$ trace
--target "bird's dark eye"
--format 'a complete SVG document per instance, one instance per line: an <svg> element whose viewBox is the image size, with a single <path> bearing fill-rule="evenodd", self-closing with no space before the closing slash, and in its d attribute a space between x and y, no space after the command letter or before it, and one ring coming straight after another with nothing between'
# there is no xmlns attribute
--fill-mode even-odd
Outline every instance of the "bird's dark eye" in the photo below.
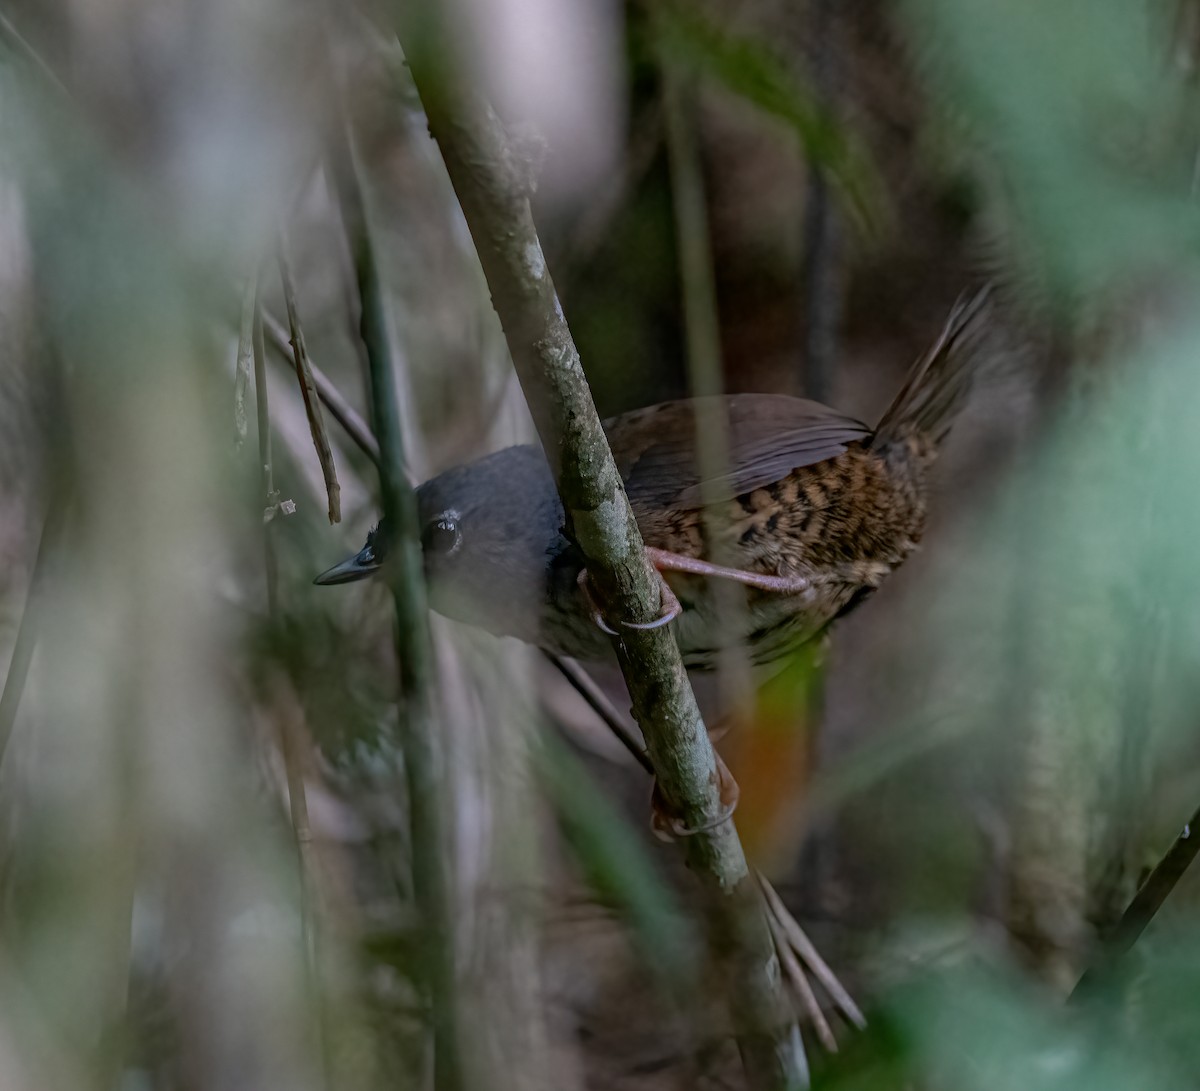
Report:
<svg viewBox="0 0 1200 1091"><path fill-rule="evenodd" d="M457 551L461 544L462 536L457 520L453 515L448 513L439 516L427 523L422 533L422 546L425 553L447 556Z"/></svg>

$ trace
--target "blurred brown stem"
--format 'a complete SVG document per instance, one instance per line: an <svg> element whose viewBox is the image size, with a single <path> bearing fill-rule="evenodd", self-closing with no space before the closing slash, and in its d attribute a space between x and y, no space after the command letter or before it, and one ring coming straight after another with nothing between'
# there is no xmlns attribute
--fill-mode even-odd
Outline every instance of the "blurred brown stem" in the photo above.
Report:
<svg viewBox="0 0 1200 1091"><path fill-rule="evenodd" d="M297 379L299 383L314 444L322 470L328 498L328 517L331 524L341 522L340 493L332 451L326 431L298 312L295 288L287 254L286 236L281 232L278 247L278 261L290 331L290 340Z"/></svg>

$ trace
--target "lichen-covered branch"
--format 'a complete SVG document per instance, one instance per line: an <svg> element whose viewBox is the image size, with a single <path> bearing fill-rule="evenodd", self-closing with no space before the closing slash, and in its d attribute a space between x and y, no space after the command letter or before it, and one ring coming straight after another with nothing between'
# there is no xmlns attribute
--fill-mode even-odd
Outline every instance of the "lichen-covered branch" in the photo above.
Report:
<svg viewBox="0 0 1200 1091"><path fill-rule="evenodd" d="M645 624L660 616L660 582L645 557L641 538L598 416L580 360L549 274L530 210L530 172L511 148L500 122L487 105L447 80L445 43L424 36L430 25L406 26L403 11L399 25L409 64L478 253L515 367L557 482L571 535L583 552L594 591L610 618ZM792 1087L803 1081L802 1051L780 987L779 969L753 880L732 822L723 821L716 759L673 637L667 628L626 632L614 645L664 798L688 827L703 831L684 840L690 866L722 897L719 938L732 958L731 1005L743 1058L753 1085L760 1087Z"/></svg>

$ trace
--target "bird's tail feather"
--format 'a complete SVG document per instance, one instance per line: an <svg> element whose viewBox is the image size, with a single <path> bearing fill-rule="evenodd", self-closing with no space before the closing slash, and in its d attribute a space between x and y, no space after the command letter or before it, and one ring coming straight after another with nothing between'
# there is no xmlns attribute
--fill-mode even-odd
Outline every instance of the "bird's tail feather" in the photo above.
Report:
<svg viewBox="0 0 1200 1091"><path fill-rule="evenodd" d="M974 372L973 364L989 301L990 288L985 287L974 295L959 297L936 343L915 363L902 387L882 417L872 440L872 447L882 447L899 440L916 431L941 444L969 392Z"/></svg>

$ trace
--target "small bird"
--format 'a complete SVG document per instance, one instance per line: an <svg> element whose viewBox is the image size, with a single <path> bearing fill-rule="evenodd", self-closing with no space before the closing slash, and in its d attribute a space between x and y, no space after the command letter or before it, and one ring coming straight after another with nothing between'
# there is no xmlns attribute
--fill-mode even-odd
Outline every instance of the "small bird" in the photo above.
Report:
<svg viewBox="0 0 1200 1091"><path fill-rule="evenodd" d="M701 481L694 458L698 399L671 401L614 417L603 425L651 560L667 581L669 613L684 663L694 669L712 669L721 649L740 641L755 664L772 664L813 638L871 594L915 549L923 534L930 468L970 388L976 338L986 306L987 290L957 303L937 341L915 365L875 429L814 401L780 395L736 394L718 398L728 428L728 470L715 480ZM569 537L551 470L540 447L515 446L442 473L417 489L423 553L432 607L443 615L574 658L593 661L611 656L611 627L587 593L584 557ZM341 584L378 572L387 557L387 528L381 521L358 553L315 578L317 585ZM731 580L746 587L746 609L728 617L712 592L714 580Z"/></svg>
<svg viewBox="0 0 1200 1091"><path fill-rule="evenodd" d="M718 758L722 800L732 818L742 776L751 777L751 811L738 814L737 827L756 869L785 974L823 1043L835 1049L834 1037L799 964L817 976L849 1023L864 1026L863 1016L758 869L796 835L786 802L795 799L810 766L809 733L803 729L808 680L802 657L789 658L870 595L916 549L924 530L930 469L969 391L987 302L987 289L955 306L936 342L916 363L875 429L816 402L778 395L736 394L717 399L727 428L729 466L716 480L701 480L695 460L699 400L671 401L618 416L603 424L650 559L664 579L664 622L670 621L686 666L709 670L732 641L742 643L755 664L775 667L772 680L757 689L752 708L731 711L722 746L734 771ZM431 606L445 616L579 660L607 659L622 623L602 615L588 590L584 557L570 538L551 469L541 449L527 444L506 449L436 476L417 489L421 541ZM381 520L358 553L316 577L317 585L361 580L381 570L388 556L387 527ZM655 790L654 826L663 836L689 834ZM718 580L745 587L745 610L728 611L728 596L715 593Z"/></svg>

